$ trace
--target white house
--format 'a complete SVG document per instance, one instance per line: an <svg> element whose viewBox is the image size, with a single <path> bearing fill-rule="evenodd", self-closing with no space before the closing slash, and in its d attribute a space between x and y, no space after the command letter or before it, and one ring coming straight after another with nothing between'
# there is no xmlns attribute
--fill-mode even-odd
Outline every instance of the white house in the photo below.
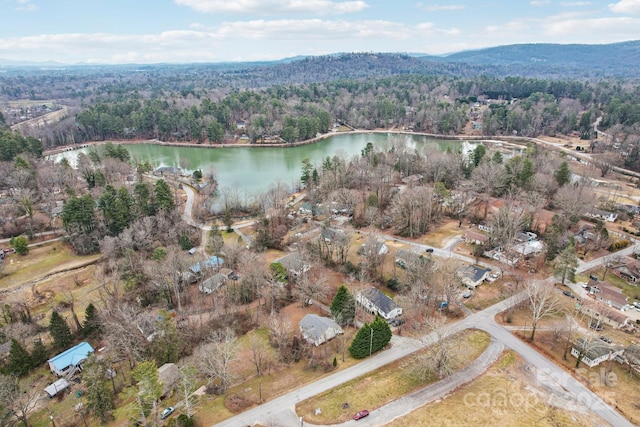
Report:
<svg viewBox="0 0 640 427"><path fill-rule="evenodd" d="M592 368L607 360L612 360L624 353L624 347L617 345L613 345L599 339L595 338L588 342L585 338L578 338L572 347L571 351L571 355L577 358L582 354L581 362Z"/></svg>
<svg viewBox="0 0 640 427"><path fill-rule="evenodd" d="M387 320L400 316L402 313L402 308L397 305L393 300L374 287L371 287L356 294L356 301L367 310L372 313L380 315L383 318Z"/></svg>
<svg viewBox="0 0 640 427"><path fill-rule="evenodd" d="M88 342L83 342L59 354L48 360L49 367L54 374L60 377L70 374L80 367L81 363L88 358L89 355L95 351Z"/></svg>
<svg viewBox="0 0 640 427"><path fill-rule="evenodd" d="M299 324L300 330L305 340L317 346L332 339L339 334L343 334L343 330L341 328L336 322L329 318L320 316L315 314L307 314L300 320Z"/></svg>
<svg viewBox="0 0 640 427"><path fill-rule="evenodd" d="M459 268L456 273L463 285L470 289L474 289L482 283L488 276L491 271L490 269L477 266L473 265L468 265Z"/></svg>

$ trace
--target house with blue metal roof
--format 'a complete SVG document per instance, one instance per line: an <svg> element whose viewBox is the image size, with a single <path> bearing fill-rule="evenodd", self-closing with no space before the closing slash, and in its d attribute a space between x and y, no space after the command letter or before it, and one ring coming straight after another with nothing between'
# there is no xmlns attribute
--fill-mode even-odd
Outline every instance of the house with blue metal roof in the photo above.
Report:
<svg viewBox="0 0 640 427"><path fill-rule="evenodd" d="M80 366L83 361L87 359L90 354L94 352L94 350L90 344L86 342L83 342L59 354L48 360L49 366L52 372L58 376L65 376Z"/></svg>
<svg viewBox="0 0 640 427"><path fill-rule="evenodd" d="M196 263L190 267L190 271L196 275L201 274L204 269L209 268L214 269L219 267L224 264L224 260L221 258L214 255L209 258L209 259L202 261Z"/></svg>

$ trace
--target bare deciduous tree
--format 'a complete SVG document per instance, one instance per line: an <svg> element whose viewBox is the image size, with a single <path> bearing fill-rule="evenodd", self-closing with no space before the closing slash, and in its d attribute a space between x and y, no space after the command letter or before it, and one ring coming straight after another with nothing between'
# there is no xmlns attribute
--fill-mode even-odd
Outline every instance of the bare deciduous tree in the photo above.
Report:
<svg viewBox="0 0 640 427"><path fill-rule="evenodd" d="M136 363L146 358L146 351L149 343L145 334L151 333L155 318L150 315L143 314L139 306L120 302L108 310L101 312L101 323L105 332L105 338L110 342L111 346L117 355L128 360L130 367L132 370Z"/></svg>
<svg viewBox="0 0 640 427"><path fill-rule="evenodd" d="M313 299L318 300L324 299L327 295L329 291L329 285L328 285L325 277L320 277L317 271L313 270L302 272L296 279L295 288L298 293L300 299L303 307L305 307L309 305Z"/></svg>
<svg viewBox="0 0 640 427"><path fill-rule="evenodd" d="M459 278L457 272L461 264L456 262L440 260L436 264L435 281L436 291L442 299L442 301L447 301L450 307L456 300L456 296L459 292L461 288L461 283Z"/></svg>
<svg viewBox="0 0 640 427"><path fill-rule="evenodd" d="M30 387L25 389L21 388L17 377L4 375L0 375L0 404L8 413L9 417L13 418L23 423L24 427L29 427L30 425L28 418L31 413L37 408L39 401L43 398L42 387L42 382L38 381Z"/></svg>
<svg viewBox="0 0 640 427"><path fill-rule="evenodd" d="M397 194L391 201L390 212L394 226L399 234L405 236L413 238L423 234L428 230L431 225L439 216L432 190L426 187L414 187Z"/></svg>
<svg viewBox="0 0 640 427"><path fill-rule="evenodd" d="M148 265L147 272L148 276L163 290L167 297L169 305L175 306L178 312L182 312L183 292L185 285L183 278L184 272L188 271L189 266L194 261L189 259L187 254L178 247L173 246L168 248L166 258ZM170 297L173 293L173 299Z"/></svg>
<svg viewBox="0 0 640 427"><path fill-rule="evenodd" d="M527 296L528 304L531 312L532 328L530 340L533 341L538 324L541 319L556 314L559 309L559 300L555 294L553 285L539 281L532 281L525 284L525 289L524 289Z"/></svg>
<svg viewBox="0 0 640 427"><path fill-rule="evenodd" d="M362 257L362 266L368 277L374 279L382 277L382 266L383 266L386 253L384 243L380 242L374 235L368 234L360 250Z"/></svg>
<svg viewBox="0 0 640 427"><path fill-rule="evenodd" d="M431 318L423 326L424 333L423 345L427 350L416 357L414 367L416 375L423 380L429 378L432 374L438 378L443 378L448 375L453 371L453 364L455 353L450 334L444 329L445 323L443 319L439 318ZM430 341L433 336L435 336L435 342Z"/></svg>
<svg viewBox="0 0 640 427"><path fill-rule="evenodd" d="M231 364L237 358L237 343L235 334L231 329L227 328L212 334L208 342L197 348L194 355L196 363L207 379L207 387L217 386L220 393L224 394L228 388L232 380Z"/></svg>
<svg viewBox="0 0 640 427"><path fill-rule="evenodd" d="M293 326L289 318L279 315L271 314L269 318L268 325L270 333L270 340L273 347L277 349L281 360L286 363L292 362L293 353L291 347L293 340L294 331Z"/></svg>
<svg viewBox="0 0 640 427"><path fill-rule="evenodd" d="M266 366L269 362L269 350L263 339L259 335L253 334L250 339L250 348L251 352L250 356L250 360L256 369L257 376L262 377L264 370Z"/></svg>

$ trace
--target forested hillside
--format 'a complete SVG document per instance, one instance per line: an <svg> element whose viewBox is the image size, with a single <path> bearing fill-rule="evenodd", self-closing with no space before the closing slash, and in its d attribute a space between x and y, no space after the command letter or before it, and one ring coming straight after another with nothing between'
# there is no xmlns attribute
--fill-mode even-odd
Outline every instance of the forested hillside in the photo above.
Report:
<svg viewBox="0 0 640 427"><path fill-rule="evenodd" d="M26 135L40 139L46 148L92 140L157 138L162 140L201 143L222 143L244 136L252 143L301 141L327 131L335 122L362 129L395 128L438 134L458 134L471 124L482 134L531 136L565 134L575 134L586 140L595 139L593 124L600 117L600 126L611 135L610 144L619 143L617 150L626 155L633 152L637 137L635 129L640 121L638 81L593 76L634 75L638 59L638 41L602 46L574 45L517 45L456 54L443 58L421 58L404 54L340 54L267 63L228 64L203 64L49 68L6 68L0 78L0 102L51 100L67 107L68 115L62 119L22 130Z"/></svg>

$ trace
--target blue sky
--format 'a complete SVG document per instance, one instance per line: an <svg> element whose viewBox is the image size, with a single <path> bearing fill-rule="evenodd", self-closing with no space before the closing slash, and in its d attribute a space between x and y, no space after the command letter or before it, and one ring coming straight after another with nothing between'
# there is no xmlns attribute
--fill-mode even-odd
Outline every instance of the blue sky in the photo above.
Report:
<svg viewBox="0 0 640 427"><path fill-rule="evenodd" d="M640 39L640 0L577 1L539 0L466 0L450 1L360 0L0 0L0 58L19 61L56 61L68 63L115 63L203 62L268 60L301 55L319 55L338 52L372 51L377 52L416 52L436 54L515 43L606 43Z"/></svg>

